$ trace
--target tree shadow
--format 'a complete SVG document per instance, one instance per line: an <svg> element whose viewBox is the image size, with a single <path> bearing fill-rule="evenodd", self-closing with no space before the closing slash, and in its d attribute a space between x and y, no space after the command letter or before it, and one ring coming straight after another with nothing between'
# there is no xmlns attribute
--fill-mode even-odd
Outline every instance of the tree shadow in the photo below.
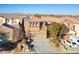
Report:
<svg viewBox="0 0 79 59"><path fill-rule="evenodd" d="M33 43L33 39L31 37L27 37L29 38L25 38L27 39L26 44L28 45L28 49L31 51L32 51L36 50L34 49L35 45Z"/></svg>
<svg viewBox="0 0 79 59"><path fill-rule="evenodd" d="M10 51L14 49L15 47L16 49L17 44L16 43L12 43L12 42L8 40L9 38L7 33L0 33L0 51Z"/></svg>
<svg viewBox="0 0 79 59"><path fill-rule="evenodd" d="M10 41L1 41L0 44L0 51L10 51L17 47L17 44L13 43Z"/></svg>

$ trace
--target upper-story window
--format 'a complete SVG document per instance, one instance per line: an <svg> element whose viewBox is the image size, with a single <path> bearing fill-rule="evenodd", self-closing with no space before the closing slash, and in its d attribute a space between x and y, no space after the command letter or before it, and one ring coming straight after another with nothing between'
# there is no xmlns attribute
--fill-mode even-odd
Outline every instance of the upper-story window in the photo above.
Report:
<svg viewBox="0 0 79 59"><path fill-rule="evenodd" d="M7 18L6 21L7 25L9 22L9 20Z"/></svg>
<svg viewBox="0 0 79 59"><path fill-rule="evenodd" d="M12 19L6 19L6 23L10 25L12 25Z"/></svg>
<svg viewBox="0 0 79 59"><path fill-rule="evenodd" d="M39 22L30 22L30 27L38 27L39 26Z"/></svg>

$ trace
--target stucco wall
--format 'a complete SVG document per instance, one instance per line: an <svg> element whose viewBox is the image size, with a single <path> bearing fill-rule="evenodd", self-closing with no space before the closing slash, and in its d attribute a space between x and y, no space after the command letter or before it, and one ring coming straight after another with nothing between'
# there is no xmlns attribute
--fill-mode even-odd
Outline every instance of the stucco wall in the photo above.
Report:
<svg viewBox="0 0 79 59"><path fill-rule="evenodd" d="M75 24L75 27L76 35L79 36L79 24Z"/></svg>
<svg viewBox="0 0 79 59"><path fill-rule="evenodd" d="M5 24L5 18L0 17L0 24L1 26L4 22Z"/></svg>

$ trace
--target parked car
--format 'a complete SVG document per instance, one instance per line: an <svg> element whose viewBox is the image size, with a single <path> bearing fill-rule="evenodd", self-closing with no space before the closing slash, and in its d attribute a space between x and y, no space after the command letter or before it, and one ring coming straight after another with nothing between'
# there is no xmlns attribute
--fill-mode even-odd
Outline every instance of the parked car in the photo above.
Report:
<svg viewBox="0 0 79 59"><path fill-rule="evenodd" d="M75 44L79 45L79 38L75 37L74 36L71 40L71 41L77 43Z"/></svg>
<svg viewBox="0 0 79 59"><path fill-rule="evenodd" d="M71 47L74 48L78 47L77 43L75 42L70 41L66 40L65 43L66 44Z"/></svg>
<svg viewBox="0 0 79 59"><path fill-rule="evenodd" d="M71 43L70 47L74 48L78 47L77 43L75 42L71 42Z"/></svg>

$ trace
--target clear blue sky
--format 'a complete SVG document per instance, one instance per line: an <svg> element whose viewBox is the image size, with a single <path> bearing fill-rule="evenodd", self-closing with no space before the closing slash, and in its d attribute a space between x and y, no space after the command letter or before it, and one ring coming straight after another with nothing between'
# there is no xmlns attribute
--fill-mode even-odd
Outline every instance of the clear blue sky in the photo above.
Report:
<svg viewBox="0 0 79 59"><path fill-rule="evenodd" d="M79 15L79 4L0 4L0 13L18 13L31 14L51 14L64 15Z"/></svg>

